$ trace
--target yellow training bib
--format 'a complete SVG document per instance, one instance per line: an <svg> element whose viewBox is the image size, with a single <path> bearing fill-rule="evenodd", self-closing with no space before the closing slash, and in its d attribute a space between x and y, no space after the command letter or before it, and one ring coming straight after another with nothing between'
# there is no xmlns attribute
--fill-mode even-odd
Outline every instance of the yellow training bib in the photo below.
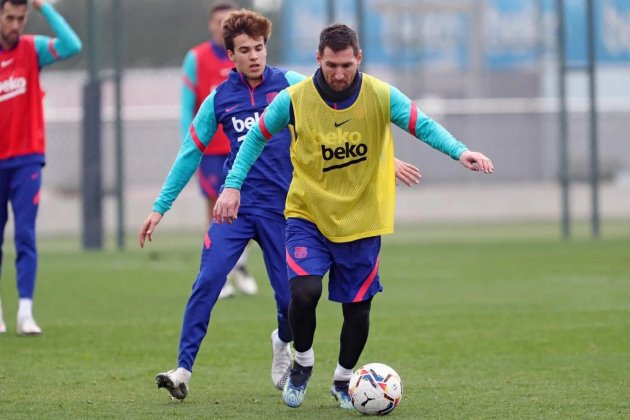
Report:
<svg viewBox="0 0 630 420"><path fill-rule="evenodd" d="M285 211L286 218L295 217L306 219L314 223L325 237L334 242L347 242L368 237L391 233L394 229L395 191L394 151L391 130L389 85L363 73L360 91L354 104L347 109L336 110L327 105L318 92L311 77L287 89L294 109L295 124L291 129L292 134L291 157L294 168L293 178L288 193Z"/></svg>

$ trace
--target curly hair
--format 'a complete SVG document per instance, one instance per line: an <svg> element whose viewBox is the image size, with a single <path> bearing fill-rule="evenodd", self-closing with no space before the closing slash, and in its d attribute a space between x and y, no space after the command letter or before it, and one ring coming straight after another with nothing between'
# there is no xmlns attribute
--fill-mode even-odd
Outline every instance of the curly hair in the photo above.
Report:
<svg viewBox="0 0 630 420"><path fill-rule="evenodd" d="M264 16L250 10L242 9L230 12L222 22L224 44L227 50L234 51L234 38L241 34L245 34L253 38L263 36L265 45L271 35L272 29L272 22Z"/></svg>

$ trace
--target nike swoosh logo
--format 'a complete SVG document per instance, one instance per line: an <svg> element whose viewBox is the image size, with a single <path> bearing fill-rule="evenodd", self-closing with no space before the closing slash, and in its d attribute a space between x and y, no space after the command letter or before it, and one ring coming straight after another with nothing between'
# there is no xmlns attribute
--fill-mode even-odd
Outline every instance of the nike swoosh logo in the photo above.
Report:
<svg viewBox="0 0 630 420"><path fill-rule="evenodd" d="M335 128L337 128L350 121L352 119L348 119L339 123L335 122L334 124Z"/></svg>
<svg viewBox="0 0 630 420"><path fill-rule="evenodd" d="M225 111L225 112L229 112L233 110L238 107L238 105L234 105L234 106L226 108Z"/></svg>
<svg viewBox="0 0 630 420"><path fill-rule="evenodd" d="M0 67L4 68L12 64L13 60L14 59L11 59L3 61L0 63Z"/></svg>

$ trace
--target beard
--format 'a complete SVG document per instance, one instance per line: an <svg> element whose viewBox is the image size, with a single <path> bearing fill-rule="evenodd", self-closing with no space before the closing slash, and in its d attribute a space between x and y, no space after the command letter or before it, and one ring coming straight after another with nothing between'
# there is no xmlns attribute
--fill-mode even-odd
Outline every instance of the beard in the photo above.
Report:
<svg viewBox="0 0 630 420"><path fill-rule="evenodd" d="M18 31L12 31L8 33L0 35L4 44L8 45L12 47L16 44L20 34L19 33Z"/></svg>

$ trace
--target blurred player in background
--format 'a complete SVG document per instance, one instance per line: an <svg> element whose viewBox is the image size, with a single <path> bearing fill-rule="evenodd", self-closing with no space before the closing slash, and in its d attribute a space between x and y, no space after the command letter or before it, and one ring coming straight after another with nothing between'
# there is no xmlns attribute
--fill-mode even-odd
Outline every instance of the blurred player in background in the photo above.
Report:
<svg viewBox="0 0 630 420"><path fill-rule="evenodd" d="M276 299L278 328L271 333L273 359L271 373L272 382L276 388L282 389L292 360L289 344L292 338L288 322L289 286L286 269L284 240L285 224L283 213L293 167L289 155L290 136L288 129L278 132L269 142L259 161L252 168L251 175L243 185L243 201L239 220L230 225L212 223L205 237L201 259L201 266L185 311L181 334L177 369L158 374L156 380L157 385L168 390L172 398L183 400L187 395L193 364L207 330L212 310L227 274L248 242L253 239L261 246L268 276ZM203 152L209 143L215 141L215 133L221 124L231 143L231 153L226 166L231 167L246 132L258 120L269 103L281 90L304 79L303 75L266 65L266 44L271 32L271 22L259 14L246 10L232 11L223 22L223 34L228 53L235 66L225 82L219 85L203 103L194 119L176 160L150 213L139 231L139 244L143 248L146 238L150 241L157 225L196 170ZM404 162L398 162L397 177L407 185L418 182L420 177L417 168Z"/></svg>
<svg viewBox="0 0 630 420"><path fill-rule="evenodd" d="M394 151L391 127L393 123L433 147L459 161L468 169L488 173L493 171L492 162L481 153L472 152L437 123L419 111L416 105L396 88L359 71L362 56L356 32L345 25L334 24L321 31L317 59L319 68L313 77L292 86L277 95L258 122L249 132L240 148L215 207L214 216L217 223L236 223L240 221L240 192L251 168L276 133L290 128L292 135L290 150L294 169L286 204L286 255L291 294L289 318L296 354L291 372L283 390L283 400L289 407L298 407L303 403L315 360L313 342L316 325L316 308L322 293L322 278L329 271L328 295L330 300L341 303L343 316L338 359L330 392L342 408L352 408L347 386L367 340L372 297L382 290L378 272L381 235L393 233L395 200Z"/></svg>
<svg viewBox="0 0 630 420"><path fill-rule="evenodd" d="M32 308L36 280L38 257L36 245L35 223L39 204L42 168L45 163L45 132L42 101L43 95L39 80L40 70L45 66L77 54L81 48L81 43L77 35L51 5L42 0L33 0L31 4L46 19L57 38L38 35L22 35L28 13L27 0L0 0L0 227L0 263L2 258L1 250L5 227L8 217L8 205L10 201L13 210L15 233L17 287L19 298L17 318L17 333L21 335L39 335L42 331L33 317ZM7 332L0 305L0 333Z"/></svg>
<svg viewBox="0 0 630 420"><path fill-rule="evenodd" d="M211 39L192 48L185 57L182 68L183 78L181 100L181 116L180 123L183 141L186 136L194 117L205 98L222 82L227 78L234 64L229 58L223 42L221 23L229 12L238 8L236 3L228 1L212 2L209 10L208 27ZM225 180L224 165L230 151L230 143L220 125L211 141L205 150L197 172L197 176L202 195L206 198L208 223L211 223L213 209L219 190ZM248 272L245 265L249 248L245 248L235 267L229 275L228 280L222 290L219 298L235 296L236 292L235 288L247 295L253 295L257 293L258 289L256 281Z"/></svg>

